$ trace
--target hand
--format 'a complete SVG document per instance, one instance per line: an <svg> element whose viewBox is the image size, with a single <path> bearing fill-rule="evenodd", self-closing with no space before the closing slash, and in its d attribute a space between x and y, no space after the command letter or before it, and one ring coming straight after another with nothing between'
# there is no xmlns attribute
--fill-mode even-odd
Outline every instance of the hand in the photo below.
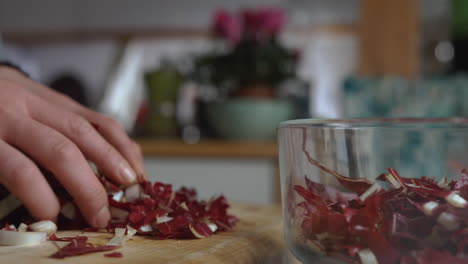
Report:
<svg viewBox="0 0 468 264"><path fill-rule="evenodd" d="M14 69L0 66L0 182L21 201L36 219L48 219L55 220L60 210L59 202L48 183L39 170L38 165L52 172L57 179L72 196L86 220L94 227L105 227L110 219L107 195L103 187L89 166L88 160L95 163L104 176L122 185L126 185L145 179L141 152L137 144L130 140L120 125L112 119L83 107L69 98L31 80Z"/></svg>

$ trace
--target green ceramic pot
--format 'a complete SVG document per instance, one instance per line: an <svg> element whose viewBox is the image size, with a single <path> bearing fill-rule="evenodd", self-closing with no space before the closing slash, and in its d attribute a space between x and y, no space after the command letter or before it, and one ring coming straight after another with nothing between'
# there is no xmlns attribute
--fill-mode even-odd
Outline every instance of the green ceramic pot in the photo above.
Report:
<svg viewBox="0 0 468 264"><path fill-rule="evenodd" d="M294 107L291 101L279 99L261 99L238 98L231 99L221 103L211 103L206 105L204 113L209 124L216 133L221 137L232 140L259 140L263 141L274 140L276 136L276 127L281 122L292 118L294 113Z"/></svg>

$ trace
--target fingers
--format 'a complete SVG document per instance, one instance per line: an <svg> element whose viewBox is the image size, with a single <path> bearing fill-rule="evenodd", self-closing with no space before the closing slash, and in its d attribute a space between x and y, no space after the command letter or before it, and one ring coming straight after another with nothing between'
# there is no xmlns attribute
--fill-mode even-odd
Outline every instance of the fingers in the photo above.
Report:
<svg viewBox="0 0 468 264"><path fill-rule="evenodd" d="M136 175L134 171L128 163L114 147L105 140L102 137L87 120L71 112L62 111L53 106L43 104L40 111L35 111L31 112L31 116L39 122L55 129L75 143L85 156L89 160L93 161L104 175L120 184L129 185L137 181Z"/></svg>
<svg viewBox="0 0 468 264"><path fill-rule="evenodd" d="M146 175L143 163L143 159L139 145L137 144L129 138L120 124L114 120L101 114L92 111L88 109L82 108L79 113L89 121L102 136L114 146L131 165L134 169L137 175L139 181L146 180Z"/></svg>
<svg viewBox="0 0 468 264"><path fill-rule="evenodd" d="M57 105L69 110L74 113L83 117L91 123L96 129L128 162L135 172L139 181L147 180L146 173L144 168L143 159L140 148L136 143L129 139L129 138L125 131L119 123L112 119L84 107L67 97L53 91L43 86L36 84L32 82L27 85L30 85L36 94L37 94L46 101L53 102Z"/></svg>
<svg viewBox="0 0 468 264"><path fill-rule="evenodd" d="M68 139L63 135L53 129L31 119L18 118L16 124L6 135L6 141L11 145L19 149L46 168L52 172L59 181L67 190L71 194L83 215L90 225L100 228L106 226L110 218L108 207L107 195L102 185L92 171L89 166L86 160L78 148Z"/></svg>
<svg viewBox="0 0 468 264"><path fill-rule="evenodd" d="M34 218L41 220L55 220L60 208L59 201L36 165L23 154L3 141L0 141L0 169L0 183L4 185L17 199L21 200Z"/></svg>

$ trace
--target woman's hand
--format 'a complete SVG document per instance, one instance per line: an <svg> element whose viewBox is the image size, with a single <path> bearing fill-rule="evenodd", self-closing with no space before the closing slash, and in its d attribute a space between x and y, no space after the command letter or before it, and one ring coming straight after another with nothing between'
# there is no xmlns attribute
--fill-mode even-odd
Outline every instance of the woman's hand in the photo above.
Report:
<svg viewBox="0 0 468 264"><path fill-rule="evenodd" d="M29 79L14 69L0 66L0 182L23 203L32 215L38 219L55 219L60 211L59 201L39 169L38 165L52 172L58 180L73 197L81 212L90 225L94 227L105 227L110 218L107 195L103 187L89 166L88 161L93 161L105 176L120 184L127 185L144 179L144 170L141 153L137 144L130 140L121 126L112 119L83 107L69 98L58 93Z"/></svg>

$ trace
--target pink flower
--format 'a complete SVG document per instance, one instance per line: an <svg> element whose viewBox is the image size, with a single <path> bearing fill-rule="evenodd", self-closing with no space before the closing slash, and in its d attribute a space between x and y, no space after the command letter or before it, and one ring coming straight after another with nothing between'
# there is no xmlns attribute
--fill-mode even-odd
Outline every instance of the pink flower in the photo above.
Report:
<svg viewBox="0 0 468 264"><path fill-rule="evenodd" d="M284 24L285 20L285 16L284 12L280 9L274 8L262 8L264 9L250 10L245 10L242 12L243 22L244 29L247 35L257 40L269 39L277 35L281 30Z"/></svg>
<svg viewBox="0 0 468 264"><path fill-rule="evenodd" d="M230 42L230 43L235 44L239 42L241 35L241 22L238 16L232 14L223 10L220 10L216 12L214 20L214 31L217 36L224 38Z"/></svg>
<svg viewBox="0 0 468 264"><path fill-rule="evenodd" d="M251 36L255 36L259 30L260 28L260 24L259 17L256 10L246 9L242 11L243 27L244 30L247 35Z"/></svg>
<svg viewBox="0 0 468 264"><path fill-rule="evenodd" d="M261 30L267 34L270 34L270 36L278 34L281 30L284 24L285 20L285 15L283 11L279 9L271 8L267 8L269 9L264 9L258 10L258 14L260 22L261 28Z"/></svg>

